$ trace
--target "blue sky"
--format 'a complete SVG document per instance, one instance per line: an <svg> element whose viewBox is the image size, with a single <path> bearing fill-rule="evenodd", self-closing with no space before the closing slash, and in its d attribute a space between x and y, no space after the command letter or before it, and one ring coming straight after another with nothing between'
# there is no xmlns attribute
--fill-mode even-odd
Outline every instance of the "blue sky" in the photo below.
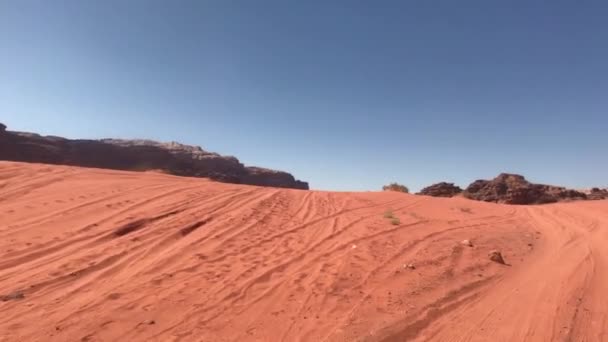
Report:
<svg viewBox="0 0 608 342"><path fill-rule="evenodd" d="M478 178L490 178L503 171L520 173L535 181L577 187L608 184L608 3L600 1L242 1L60 1L0 0L0 120L13 129L78 138L138 137L197 144L208 150L237 156L243 163L285 170L310 183L313 189L340 190L374 190L393 180L415 189L444 179L464 186Z"/></svg>

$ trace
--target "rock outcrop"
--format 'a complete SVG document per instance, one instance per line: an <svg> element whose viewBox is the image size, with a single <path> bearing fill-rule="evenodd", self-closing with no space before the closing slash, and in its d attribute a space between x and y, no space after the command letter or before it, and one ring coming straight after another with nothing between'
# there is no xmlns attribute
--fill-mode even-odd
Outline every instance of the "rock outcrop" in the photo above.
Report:
<svg viewBox="0 0 608 342"><path fill-rule="evenodd" d="M597 200L608 199L608 189L604 188L599 188L595 187L583 192L586 194L588 199L593 200Z"/></svg>
<svg viewBox="0 0 608 342"><path fill-rule="evenodd" d="M43 163L135 171L160 170L171 174L183 176L205 177L218 181L233 183L300 189L308 189L308 183L297 180L289 173L256 167L246 167L236 158L206 151L200 147L181 144L176 142L164 143L148 140L103 139L99 140L72 140L59 137L41 135L30 133L6 131L6 126L0 123L0 160Z"/></svg>
<svg viewBox="0 0 608 342"><path fill-rule="evenodd" d="M539 204L556 202L561 201L588 199L584 193L562 187L540 184L534 184L529 182L521 175L503 173L492 180L476 180L467 187L463 193L464 196L468 198L482 201L512 204Z"/></svg>
<svg viewBox="0 0 608 342"><path fill-rule="evenodd" d="M454 185L454 183L440 182L424 188L416 194L437 197L452 197L461 193L462 189L459 187Z"/></svg>

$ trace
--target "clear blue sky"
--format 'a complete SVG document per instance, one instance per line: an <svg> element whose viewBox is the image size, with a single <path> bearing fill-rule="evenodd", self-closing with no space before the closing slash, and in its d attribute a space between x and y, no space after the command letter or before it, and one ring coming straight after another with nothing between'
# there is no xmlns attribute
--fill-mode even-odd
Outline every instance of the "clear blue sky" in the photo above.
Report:
<svg viewBox="0 0 608 342"><path fill-rule="evenodd" d="M608 184L608 3L604 1L262 1L143 1L53 1L1 0L0 5L0 120L13 129L78 138L141 137L197 144L208 150L237 156L244 163L289 171L316 189L341 190L374 190L391 181L401 182L415 189L444 179L465 185L477 178L490 178L503 171L522 173L531 180L575 187Z"/></svg>

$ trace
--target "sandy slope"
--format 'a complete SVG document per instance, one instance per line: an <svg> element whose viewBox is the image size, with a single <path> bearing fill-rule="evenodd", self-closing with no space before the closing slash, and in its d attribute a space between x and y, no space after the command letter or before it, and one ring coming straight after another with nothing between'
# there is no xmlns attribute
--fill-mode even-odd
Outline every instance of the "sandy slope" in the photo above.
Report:
<svg viewBox="0 0 608 342"><path fill-rule="evenodd" d="M181 178L153 173L136 173L0 162L0 295L23 293L24 297L0 302L0 339L10 341L399 341L608 341L608 295L608 202L604 201L525 207L497 205L458 199L442 199L392 193L341 193L286 190L215 183L199 179ZM494 264L485 256L493 248L502 250L509 266ZM383 215L389 208L401 222L395 226ZM462 239L472 239L474 248L459 245ZM415 269L403 267L411 262Z"/></svg>

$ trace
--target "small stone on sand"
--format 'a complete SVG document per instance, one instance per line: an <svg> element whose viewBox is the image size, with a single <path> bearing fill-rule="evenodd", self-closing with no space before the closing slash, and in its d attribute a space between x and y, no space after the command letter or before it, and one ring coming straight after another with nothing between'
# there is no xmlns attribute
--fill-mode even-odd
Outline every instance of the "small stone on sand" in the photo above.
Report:
<svg viewBox="0 0 608 342"><path fill-rule="evenodd" d="M467 239L466 239L462 241L461 240L461 244L465 246L472 247L473 247L473 245L471 241Z"/></svg>
<svg viewBox="0 0 608 342"><path fill-rule="evenodd" d="M488 255L489 259L493 261L501 264L505 264L504 258L503 257L500 251L496 250L492 250Z"/></svg>

